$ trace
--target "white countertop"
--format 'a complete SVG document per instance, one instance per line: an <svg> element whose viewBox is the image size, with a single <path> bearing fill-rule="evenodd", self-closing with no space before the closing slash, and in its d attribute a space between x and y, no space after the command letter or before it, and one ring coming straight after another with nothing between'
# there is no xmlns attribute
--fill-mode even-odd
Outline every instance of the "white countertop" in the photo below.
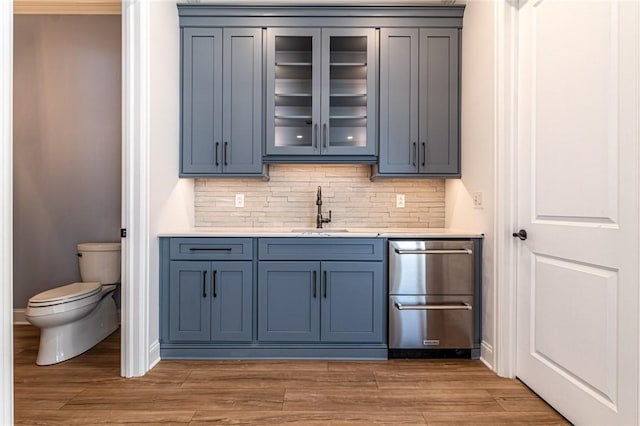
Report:
<svg viewBox="0 0 640 426"><path fill-rule="evenodd" d="M300 227L289 227L285 228L271 227L242 228L236 227L217 227L213 228L203 227L190 228L192 229L170 231L159 233L158 237L359 237L408 238L481 238L485 234L478 232L445 228L356 228L326 227L320 230L314 228Z"/></svg>

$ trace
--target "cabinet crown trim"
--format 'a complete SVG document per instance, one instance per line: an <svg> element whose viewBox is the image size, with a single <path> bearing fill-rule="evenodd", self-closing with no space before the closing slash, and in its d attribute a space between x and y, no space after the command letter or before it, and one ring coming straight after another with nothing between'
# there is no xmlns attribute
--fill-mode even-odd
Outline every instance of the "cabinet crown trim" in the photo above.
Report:
<svg viewBox="0 0 640 426"><path fill-rule="evenodd" d="M294 6L260 5L212 4L184 3L177 5L181 16L277 16L281 17L320 16L327 16L400 17L463 17L465 5L440 6L424 5L426 6L410 5L325 5L298 5Z"/></svg>

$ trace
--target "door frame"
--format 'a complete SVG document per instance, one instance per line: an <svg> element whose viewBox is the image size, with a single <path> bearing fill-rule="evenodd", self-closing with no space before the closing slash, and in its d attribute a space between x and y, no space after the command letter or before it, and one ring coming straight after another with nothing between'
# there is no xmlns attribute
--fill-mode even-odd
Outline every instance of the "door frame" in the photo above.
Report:
<svg viewBox="0 0 640 426"><path fill-rule="evenodd" d="M495 215L494 220L496 236L494 307L495 305L494 363L493 368L499 376L514 378L516 374L516 332L517 270L516 266L517 246L512 235L517 226L517 99L518 26L518 10L519 0L495 1L494 15L496 27L494 37L496 47L494 81L496 90L494 95L496 104L495 131L496 138L495 161Z"/></svg>
<svg viewBox="0 0 640 426"><path fill-rule="evenodd" d="M128 235L123 239L122 274L121 333L121 376L126 377L136 377L144 375L150 368L150 358L151 348L149 324L149 256L150 240L149 229L150 201L149 197L150 175L150 101L149 96L150 76L150 3L146 0L124 0L122 6L122 124L122 226Z"/></svg>
<svg viewBox="0 0 640 426"><path fill-rule="evenodd" d="M13 49L13 1L0 1L0 159L0 347L3 348L0 357L0 424L13 424L13 256L13 194L12 151L13 141L12 127Z"/></svg>

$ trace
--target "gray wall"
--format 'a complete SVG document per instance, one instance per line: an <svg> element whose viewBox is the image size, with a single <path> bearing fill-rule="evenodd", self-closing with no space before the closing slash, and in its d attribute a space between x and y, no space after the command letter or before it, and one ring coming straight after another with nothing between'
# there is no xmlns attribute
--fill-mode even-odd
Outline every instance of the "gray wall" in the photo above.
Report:
<svg viewBox="0 0 640 426"><path fill-rule="evenodd" d="M80 242L103 241L119 241L121 199L121 16L57 15L15 15L14 20L14 301L14 308L25 308L29 298L39 292L68 283L80 280L76 255L76 244Z"/></svg>

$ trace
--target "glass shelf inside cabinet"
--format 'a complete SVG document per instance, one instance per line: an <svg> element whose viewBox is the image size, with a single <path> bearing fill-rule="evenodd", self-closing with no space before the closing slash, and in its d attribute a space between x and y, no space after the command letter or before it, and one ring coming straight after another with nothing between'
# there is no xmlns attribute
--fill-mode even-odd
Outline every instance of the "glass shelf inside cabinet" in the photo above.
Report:
<svg viewBox="0 0 640 426"><path fill-rule="evenodd" d="M341 36L331 38L330 45L330 68L329 108L330 124L329 142L332 147L363 147L367 145L367 77L368 73L367 54L367 36Z"/></svg>
<svg viewBox="0 0 640 426"><path fill-rule="evenodd" d="M279 147L308 147L312 146L312 46L312 38L305 36L275 36L275 93L275 115L272 119L275 123L275 145Z"/></svg>

